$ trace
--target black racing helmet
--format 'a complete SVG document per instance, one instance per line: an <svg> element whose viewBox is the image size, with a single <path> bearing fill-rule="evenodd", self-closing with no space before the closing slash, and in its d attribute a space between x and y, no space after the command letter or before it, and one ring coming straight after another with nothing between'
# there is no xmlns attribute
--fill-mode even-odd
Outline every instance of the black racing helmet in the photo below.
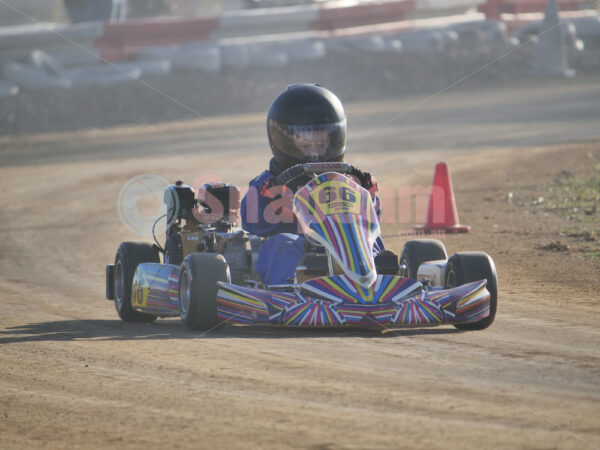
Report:
<svg viewBox="0 0 600 450"><path fill-rule="evenodd" d="M334 93L316 84L298 84L290 86L274 100L269 110L267 118L267 132L270 146L278 167L284 170L294 165L306 162L319 162L342 161L346 146L346 137L347 119L341 102Z"/></svg>

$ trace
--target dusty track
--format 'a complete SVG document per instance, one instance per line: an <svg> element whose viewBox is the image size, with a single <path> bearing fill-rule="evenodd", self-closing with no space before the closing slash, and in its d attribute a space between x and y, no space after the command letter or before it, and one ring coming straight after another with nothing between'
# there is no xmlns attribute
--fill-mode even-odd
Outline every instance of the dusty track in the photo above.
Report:
<svg viewBox="0 0 600 450"><path fill-rule="evenodd" d="M578 449L600 447L600 354L599 263L573 254L547 254L533 250L535 244L547 242L562 225L559 218L526 215L504 201L507 191L523 192L546 184L565 166L576 172L600 161L600 142L547 146L598 137L600 86L597 81L580 84L543 85L515 91L449 95L431 102L371 135L369 131L420 100L349 105L353 161L377 173L383 187L428 185L434 161L445 159L451 165L462 221L475 227L471 235L447 237L448 250L483 249L495 256L500 276L500 308L495 324L483 332L461 333L449 328L389 332L347 331L315 332L228 327L206 335L186 331L177 320L160 320L147 326L120 323L112 305L103 299L103 269L120 241L135 239L119 222L114 202L126 179L145 172L189 180L208 172L243 186L266 162L262 116L244 116L154 127L85 132L0 141L0 288L3 312L0 321L0 448L182 447L433 448L545 448ZM387 245L398 251L406 238L398 235L408 224L384 226ZM458 99L465 102L460 109L452 109ZM513 148L520 142L531 147Z"/></svg>

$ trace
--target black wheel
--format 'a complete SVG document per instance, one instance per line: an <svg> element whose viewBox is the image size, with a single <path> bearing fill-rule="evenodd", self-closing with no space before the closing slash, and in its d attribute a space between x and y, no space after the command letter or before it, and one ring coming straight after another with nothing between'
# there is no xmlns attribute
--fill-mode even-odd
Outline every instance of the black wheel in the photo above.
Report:
<svg viewBox="0 0 600 450"><path fill-rule="evenodd" d="M217 281L230 282L230 271L225 259L221 254L209 253L192 253L185 258L181 268L179 284L179 309L181 318L188 328L196 330L207 330L218 326L219 322L217 314L217 294L218 290Z"/></svg>
<svg viewBox="0 0 600 450"><path fill-rule="evenodd" d="M487 289L490 294L490 311L489 316L477 322L462 324L456 324L455 327L461 330L481 330L490 326L494 320L497 307L497 296L498 288L497 275L495 265L491 257L486 252L461 252L453 255L448 261L445 277L445 284L446 288L452 288L466 283L487 279Z"/></svg>
<svg viewBox="0 0 600 450"><path fill-rule="evenodd" d="M447 260L447 254L444 244L440 241L435 239L417 239L408 241L405 243L400 257L400 265L405 265L406 267L403 275L409 278L416 279L419 266L424 262L438 260Z"/></svg>
<svg viewBox="0 0 600 450"><path fill-rule="evenodd" d="M133 309L131 303L132 283L137 266L142 263L160 263L158 251L151 244L140 242L123 242L118 249L115 259L114 280L114 300L116 309L120 317L123 321L144 322L150 322L155 320L157 316L142 313Z"/></svg>

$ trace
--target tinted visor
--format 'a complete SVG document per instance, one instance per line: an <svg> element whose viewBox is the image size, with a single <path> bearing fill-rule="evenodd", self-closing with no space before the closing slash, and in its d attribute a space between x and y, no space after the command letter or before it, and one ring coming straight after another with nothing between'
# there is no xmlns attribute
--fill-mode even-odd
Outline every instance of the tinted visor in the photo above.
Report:
<svg viewBox="0 0 600 450"><path fill-rule="evenodd" d="M291 125L283 124L273 120L269 120L268 125L268 130L272 145L282 152L296 160L303 161L328 161L338 157L344 153L346 142L346 126L347 122L346 119L337 123L320 124L310 125Z"/></svg>

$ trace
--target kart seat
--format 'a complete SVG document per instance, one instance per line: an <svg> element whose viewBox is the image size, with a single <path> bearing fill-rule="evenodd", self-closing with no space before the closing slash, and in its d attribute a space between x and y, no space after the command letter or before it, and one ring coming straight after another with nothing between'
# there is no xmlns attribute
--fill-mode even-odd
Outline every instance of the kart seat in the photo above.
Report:
<svg viewBox="0 0 600 450"><path fill-rule="evenodd" d="M377 273L381 275L398 275L400 270L399 263L399 257L392 251L386 249L379 253L375 258L375 262Z"/></svg>

